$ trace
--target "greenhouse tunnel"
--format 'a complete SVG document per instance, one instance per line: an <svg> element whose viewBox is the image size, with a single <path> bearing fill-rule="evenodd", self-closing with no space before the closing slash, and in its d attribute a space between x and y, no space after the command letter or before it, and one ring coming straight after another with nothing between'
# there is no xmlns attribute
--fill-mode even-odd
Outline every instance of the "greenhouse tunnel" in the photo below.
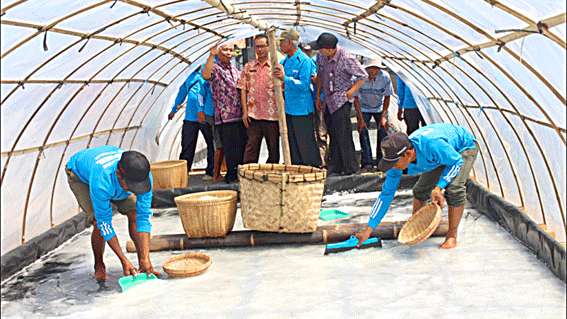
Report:
<svg viewBox="0 0 567 319"><path fill-rule="evenodd" d="M312 41L323 31L338 35L340 45L361 56L378 56L411 87L419 108L427 123L442 122L459 124L470 130L478 140L480 152L472 171L471 181L513 206L541 232L542 236L561 249L564 266L566 233L566 77L565 2L554 0L529 1L505 0L463 1L422 0L341 1L173 0L140 1L128 0L73 1L1 0L1 190L2 194L1 249L3 258L20 251L36 239L78 216L80 209L67 184L64 166L70 156L81 149L107 144L141 151L152 161L178 158L183 115L177 114L173 121L168 121L167 116L179 87L190 73L206 60L211 46L219 42L243 39L273 28L278 32L294 26L305 40ZM68 237L86 226L72 226L59 231ZM35 251L32 260L44 253Z"/></svg>

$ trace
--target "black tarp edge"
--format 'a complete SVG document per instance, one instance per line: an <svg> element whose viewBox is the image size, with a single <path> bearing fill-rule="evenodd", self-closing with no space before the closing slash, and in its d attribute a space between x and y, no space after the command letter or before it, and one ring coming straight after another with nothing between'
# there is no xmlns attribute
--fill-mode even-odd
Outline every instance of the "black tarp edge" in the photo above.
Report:
<svg viewBox="0 0 567 319"><path fill-rule="evenodd" d="M470 180L467 183L467 199L472 204L480 211L487 216L497 222L534 253L541 260L542 260L553 273L564 282L566 282L567 265L566 260L566 250L561 244L544 231L524 213L517 207L498 196L490 192L482 186Z"/></svg>
<svg viewBox="0 0 567 319"><path fill-rule="evenodd" d="M86 215L83 211L78 214L57 226L56 226L16 248L1 256L1 281L5 280L24 267L29 265L38 259L56 248L75 235L82 231L88 226L86 223Z"/></svg>
<svg viewBox="0 0 567 319"><path fill-rule="evenodd" d="M565 248L541 229L515 206L496 195L491 193L478 184L469 180L467 184L467 199L480 211L501 225L531 250L546 264L555 275L565 282L567 273ZM82 212L77 215L1 256L1 281L3 281L57 247L87 227L86 223L85 214ZM383 180L383 176L376 174L364 174L338 177L328 177L325 186L325 194L331 194L337 192L365 192L380 191ZM154 191L152 207L156 208L175 207L174 197L185 194L213 190L239 190L239 185L234 183L230 184L221 184L197 185L191 187L166 190L158 190ZM412 187L417 180L417 177L403 176L399 187L403 189Z"/></svg>

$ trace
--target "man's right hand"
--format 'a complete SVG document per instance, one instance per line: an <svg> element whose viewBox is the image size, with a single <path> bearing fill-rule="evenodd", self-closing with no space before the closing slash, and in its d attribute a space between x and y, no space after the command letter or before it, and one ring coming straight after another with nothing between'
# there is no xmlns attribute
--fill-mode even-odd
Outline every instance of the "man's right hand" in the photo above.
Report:
<svg viewBox="0 0 567 319"><path fill-rule="evenodd" d="M137 269L136 269L128 259L124 259L121 263L122 263L123 272L125 276L130 276L128 275L136 276L138 273Z"/></svg>
<svg viewBox="0 0 567 319"><path fill-rule="evenodd" d="M205 114L204 112L198 112L197 115L197 119L199 123L204 123L206 119Z"/></svg>
<svg viewBox="0 0 567 319"><path fill-rule="evenodd" d="M359 127L357 127L359 134L365 129L367 128L367 126L364 120L365 119L358 118L357 121L357 126Z"/></svg>
<svg viewBox="0 0 567 319"><path fill-rule="evenodd" d="M168 115L168 120L172 120L174 118L175 112L170 112Z"/></svg>
<svg viewBox="0 0 567 319"><path fill-rule="evenodd" d="M403 116L403 109L399 109L401 110L398 110L397 117L399 121L402 121L404 117Z"/></svg>
<svg viewBox="0 0 567 319"><path fill-rule="evenodd" d="M244 114L242 115L243 125L246 127L244 128L249 128L250 122L248 115L249 114Z"/></svg>
<svg viewBox="0 0 567 319"><path fill-rule="evenodd" d="M210 55L214 57L215 56L218 54L218 49L216 44L214 45L210 48Z"/></svg>
<svg viewBox="0 0 567 319"><path fill-rule="evenodd" d="M356 236L358 240L357 248L358 247L359 247L369 238L371 234L373 229L369 226L366 226L366 227L357 233Z"/></svg>

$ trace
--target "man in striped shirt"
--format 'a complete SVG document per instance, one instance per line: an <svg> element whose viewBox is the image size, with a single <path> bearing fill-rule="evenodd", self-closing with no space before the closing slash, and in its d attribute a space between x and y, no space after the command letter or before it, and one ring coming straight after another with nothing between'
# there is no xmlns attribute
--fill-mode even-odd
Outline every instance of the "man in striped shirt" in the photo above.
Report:
<svg viewBox="0 0 567 319"><path fill-rule="evenodd" d="M372 207L368 226L357 234L359 244L365 241L370 235L373 229L378 226L389 208L399 184L403 169L408 169L408 175L421 175L413 189L413 213L418 211L429 199L443 208L446 200L449 207L449 229L441 248L448 249L456 247L458 226L463 213L466 199L466 191L465 184L478 153L478 146L474 137L469 131L462 127L455 125L443 123L437 123L420 128L408 137L405 133L397 132L386 137L381 144L381 148L383 156L378 165L378 169L386 173L386 178L380 195Z"/></svg>
<svg viewBox="0 0 567 319"><path fill-rule="evenodd" d="M126 151L114 146L105 145L79 151L71 157L66 165L66 169L69 185L80 206L87 213L87 221L93 223L93 231L91 237L91 241L95 262L95 280L100 281L106 281L106 270L103 258L105 243L109 245L121 262L124 275L137 275L139 271L160 276L159 272L155 271L149 257L149 244L151 228L152 177L150 171L150 164L144 155L135 151ZM112 224L113 205L117 208L118 212L128 217L129 234L135 245L139 263L139 268L135 268L122 251Z"/></svg>

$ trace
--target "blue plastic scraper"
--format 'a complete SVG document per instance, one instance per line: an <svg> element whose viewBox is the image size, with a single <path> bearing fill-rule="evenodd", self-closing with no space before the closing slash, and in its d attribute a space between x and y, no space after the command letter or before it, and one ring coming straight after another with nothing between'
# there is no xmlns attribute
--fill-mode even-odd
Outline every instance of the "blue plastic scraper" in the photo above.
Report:
<svg viewBox="0 0 567 319"><path fill-rule="evenodd" d="M152 281L153 280L158 279L156 275L152 274L148 277L146 273L141 273L135 276L125 276L121 277L118 281L120 287L123 293L124 292L133 287L148 281Z"/></svg>
<svg viewBox="0 0 567 319"><path fill-rule="evenodd" d="M331 244L327 244L325 250L324 255L329 255L327 254L342 252L357 248L358 241L357 236L351 235L349 239L345 241ZM362 243L359 249L363 249L373 247L382 247L382 242L381 238L377 237L371 237Z"/></svg>

